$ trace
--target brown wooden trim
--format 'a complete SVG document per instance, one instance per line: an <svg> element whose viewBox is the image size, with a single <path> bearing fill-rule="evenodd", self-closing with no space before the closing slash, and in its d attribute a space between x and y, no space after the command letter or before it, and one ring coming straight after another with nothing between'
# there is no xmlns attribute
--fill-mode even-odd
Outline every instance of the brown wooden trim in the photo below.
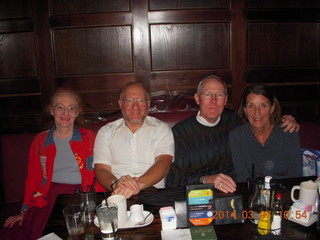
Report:
<svg viewBox="0 0 320 240"><path fill-rule="evenodd" d="M77 15L63 16L59 16L51 17L50 20L50 27L54 29L59 28L64 28L77 27L82 26L80 27L91 26L110 26L131 25L132 23L132 13L130 12L125 12L123 13L105 13L92 15Z"/></svg>
<svg viewBox="0 0 320 240"><path fill-rule="evenodd" d="M148 16L148 1L142 0L133 0L132 3L133 24L132 28L133 36L133 58L135 75L136 77L136 81L142 82L148 89L150 86L150 82L151 60L150 46L149 25L146 20Z"/></svg>
<svg viewBox="0 0 320 240"><path fill-rule="evenodd" d="M231 89L232 99L232 108L237 108L241 98L242 93L245 88L246 83L244 78L246 66L246 22L244 14L245 4L245 0L231 0L232 8L231 6L232 11L231 32L231 37L230 41L231 47L231 58L232 80L232 85Z"/></svg>
<svg viewBox="0 0 320 240"><path fill-rule="evenodd" d="M8 20L0 20L0 33L4 33L19 32L29 32L33 31L33 22L31 18L29 20L29 18L27 19Z"/></svg>
<svg viewBox="0 0 320 240"><path fill-rule="evenodd" d="M52 52L49 26L48 17L48 2L41 0L34 0L33 10L34 14L34 30L35 40L36 54L37 60L38 74L40 86L42 106L44 110L46 105L49 101L49 99L55 88L55 82L53 76L53 68L54 66Z"/></svg>
<svg viewBox="0 0 320 240"><path fill-rule="evenodd" d="M148 13L148 19L150 24L163 23L177 23L181 22L185 23L194 22L223 22L231 20L231 14L230 10L182 10L184 11L181 10L177 11L153 11ZM192 15L190 14L192 11Z"/></svg>
<svg viewBox="0 0 320 240"><path fill-rule="evenodd" d="M268 10L254 9L255 10L250 9L246 10L246 12L247 20L264 21L296 21L294 22L303 21L320 21L320 11L319 7L314 9L266 9Z"/></svg>

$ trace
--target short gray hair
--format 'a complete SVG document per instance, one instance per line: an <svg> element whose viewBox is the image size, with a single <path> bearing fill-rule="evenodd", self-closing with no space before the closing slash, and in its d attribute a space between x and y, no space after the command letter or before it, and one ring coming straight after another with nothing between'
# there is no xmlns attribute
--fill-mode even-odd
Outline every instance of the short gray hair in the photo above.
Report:
<svg viewBox="0 0 320 240"><path fill-rule="evenodd" d="M200 94L202 86L205 81L209 79L215 79L219 81L219 82L223 84L225 91L226 96L228 94L227 92L227 88L226 84L224 80L218 76L214 75L209 75L209 76L202 78L199 83L197 89L197 93Z"/></svg>

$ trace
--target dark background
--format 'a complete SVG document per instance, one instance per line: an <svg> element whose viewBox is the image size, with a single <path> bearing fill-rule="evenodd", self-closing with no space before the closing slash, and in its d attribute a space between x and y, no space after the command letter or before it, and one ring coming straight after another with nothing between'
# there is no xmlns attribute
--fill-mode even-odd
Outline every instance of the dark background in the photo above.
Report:
<svg viewBox="0 0 320 240"><path fill-rule="evenodd" d="M70 87L78 91L84 100L86 115L95 118L107 115L118 110L117 100L120 87L130 80L140 81L148 87L154 96L160 93L172 96L177 93L194 94L198 82L201 78L210 74L218 74L228 83L229 95L228 107L233 109L237 108L243 89L248 85L255 83L265 83L272 86L280 100L284 113L290 113L298 119L319 119L320 73L320 0L145 0L0 0L0 133L29 132L39 131L46 119L43 113L50 95L56 86Z"/></svg>

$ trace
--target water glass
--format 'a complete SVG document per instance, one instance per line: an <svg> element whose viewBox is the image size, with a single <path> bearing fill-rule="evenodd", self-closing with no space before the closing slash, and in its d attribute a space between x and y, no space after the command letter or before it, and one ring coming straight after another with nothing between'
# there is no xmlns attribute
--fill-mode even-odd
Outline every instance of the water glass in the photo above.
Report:
<svg viewBox="0 0 320 240"><path fill-rule="evenodd" d="M118 224L117 211L118 209L116 204L108 203L110 204L99 204L96 209L96 211L100 227L101 234L103 240L110 240L117 239L117 236L116 232L118 229Z"/></svg>
<svg viewBox="0 0 320 240"><path fill-rule="evenodd" d="M76 193L78 200L79 203L82 209L85 213L85 220L87 227L88 227L93 224L95 216L96 200L96 194L95 187L92 185L84 185L76 188Z"/></svg>
<svg viewBox="0 0 320 240"><path fill-rule="evenodd" d="M63 209L63 213L66 223L69 235L71 240L85 239L85 223L84 225L85 220L84 215L79 204L73 204L68 206Z"/></svg>
<svg viewBox="0 0 320 240"><path fill-rule="evenodd" d="M319 187L317 198L317 231L320 232L320 189Z"/></svg>

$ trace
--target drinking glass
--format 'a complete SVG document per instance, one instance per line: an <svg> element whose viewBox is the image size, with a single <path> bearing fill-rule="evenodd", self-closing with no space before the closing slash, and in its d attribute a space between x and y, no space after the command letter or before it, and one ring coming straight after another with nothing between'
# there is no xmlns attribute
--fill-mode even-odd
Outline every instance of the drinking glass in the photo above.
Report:
<svg viewBox="0 0 320 240"><path fill-rule="evenodd" d="M83 185L85 186L80 186L76 188L76 194L80 205L85 214L85 217L86 229L90 231L90 227L94 227L95 210L96 206L96 194L95 187L92 185Z"/></svg>
<svg viewBox="0 0 320 240"><path fill-rule="evenodd" d="M117 239L117 235L116 232L118 229L118 224L117 211L118 209L116 204L112 204L110 203L108 204L99 204L96 209L96 211L100 227L101 234L103 240L110 240Z"/></svg>
<svg viewBox="0 0 320 240"><path fill-rule="evenodd" d="M77 240L85 239L85 232L84 215L79 204L73 204L68 206L63 209L63 213L66 223L68 231L70 238L68 239Z"/></svg>

